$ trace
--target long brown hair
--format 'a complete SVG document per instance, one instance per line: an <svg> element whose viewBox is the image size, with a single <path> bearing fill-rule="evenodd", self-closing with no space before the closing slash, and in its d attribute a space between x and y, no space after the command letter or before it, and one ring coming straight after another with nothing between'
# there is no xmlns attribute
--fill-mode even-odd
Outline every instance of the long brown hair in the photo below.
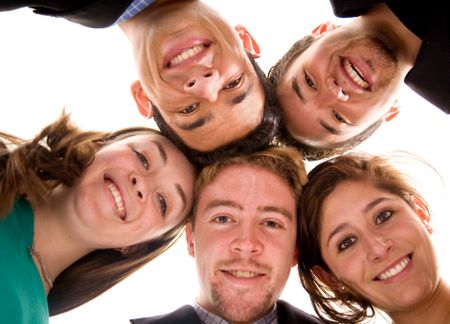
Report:
<svg viewBox="0 0 450 324"><path fill-rule="evenodd" d="M82 131L70 121L69 115L63 113L58 120L46 127L32 140L25 140L15 136L0 132L0 196L2 202L0 206L0 216L5 216L9 211L18 197L25 197L33 204L45 204L46 199L51 193L53 189L59 185L71 186L94 159L97 149L101 146L133 135L153 133L160 135L159 131L143 127L133 127L114 132ZM124 254L113 249L96 250L78 260L63 271L56 279L48 297L50 315L55 315L72 309L83 304L104 292L122 280L170 247L182 233L185 221L181 223L158 238L151 241L135 245Z"/></svg>
<svg viewBox="0 0 450 324"><path fill-rule="evenodd" d="M333 273L322 257L320 247L320 233L323 204L326 198L332 193L336 186L344 181L355 181L367 183L401 198L414 209L414 205L410 197L412 196L424 202L423 208L429 213L429 209L423 198L408 182L403 174L392 166L386 159L377 156L348 154L321 163L308 173L308 182L304 189L299 209L298 236L297 244L299 249L298 268L302 285L309 294L313 307L321 319L328 323L354 323L366 320L374 316L375 310L369 300L348 290L343 292L332 288L321 282L314 274L312 270L314 266L321 266L326 272Z"/></svg>

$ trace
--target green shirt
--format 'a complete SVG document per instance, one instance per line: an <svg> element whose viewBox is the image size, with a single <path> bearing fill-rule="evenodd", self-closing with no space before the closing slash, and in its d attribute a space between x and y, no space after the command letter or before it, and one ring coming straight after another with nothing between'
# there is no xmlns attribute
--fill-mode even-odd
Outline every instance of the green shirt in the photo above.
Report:
<svg viewBox="0 0 450 324"><path fill-rule="evenodd" d="M43 284L37 268L29 251L29 248L32 244L34 232L34 220L33 211L28 201L24 199L19 199L15 203L13 208L6 217L0 220L0 323L16 324L40 324L49 322L49 317L47 299Z"/></svg>

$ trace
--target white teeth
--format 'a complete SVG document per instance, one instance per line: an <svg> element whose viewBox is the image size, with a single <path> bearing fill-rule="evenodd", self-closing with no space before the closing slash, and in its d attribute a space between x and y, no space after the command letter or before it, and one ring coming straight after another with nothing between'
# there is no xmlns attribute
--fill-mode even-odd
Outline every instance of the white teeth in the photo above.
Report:
<svg viewBox="0 0 450 324"><path fill-rule="evenodd" d="M363 75L359 69L348 60L344 58L342 61L343 65L344 68L347 73L352 79L353 81L361 87L365 89L369 88L370 84L363 78Z"/></svg>
<svg viewBox="0 0 450 324"><path fill-rule="evenodd" d="M235 270L233 271L229 271L231 274L239 278L252 278L257 276L258 274L254 272L246 271L239 271Z"/></svg>
<svg viewBox="0 0 450 324"><path fill-rule="evenodd" d="M125 218L125 210L122 198L117 187L110 181L106 181L106 184L112 195L114 199L119 216L124 220Z"/></svg>
<svg viewBox="0 0 450 324"><path fill-rule="evenodd" d="M385 280L390 278L398 274L409 264L410 260L410 258L408 257L406 257L400 261L397 265L379 275L377 278L381 280Z"/></svg>
<svg viewBox="0 0 450 324"><path fill-rule="evenodd" d="M202 44L200 44L184 50L178 55L171 60L170 59L169 66L172 66L178 64L187 59L196 55L204 49L206 47Z"/></svg>

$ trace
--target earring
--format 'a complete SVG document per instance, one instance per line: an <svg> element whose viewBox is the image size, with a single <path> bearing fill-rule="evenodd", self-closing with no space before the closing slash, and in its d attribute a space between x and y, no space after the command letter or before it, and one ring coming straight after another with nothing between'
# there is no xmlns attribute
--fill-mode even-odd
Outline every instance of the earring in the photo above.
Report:
<svg viewBox="0 0 450 324"><path fill-rule="evenodd" d="M344 285L340 285L339 288L340 293L344 294L346 291L346 287Z"/></svg>

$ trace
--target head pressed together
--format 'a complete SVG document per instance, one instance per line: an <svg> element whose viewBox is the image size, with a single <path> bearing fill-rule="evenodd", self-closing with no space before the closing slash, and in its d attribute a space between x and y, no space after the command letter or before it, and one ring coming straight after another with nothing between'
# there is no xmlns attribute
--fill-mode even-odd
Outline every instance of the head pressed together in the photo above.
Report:
<svg viewBox="0 0 450 324"><path fill-rule="evenodd" d="M149 118L153 116L164 134L168 133L187 149L205 153L213 152L248 136L252 136L257 127L265 123L264 130L269 136L259 136L254 145L259 145L263 137L266 144L274 134L273 128L279 124L267 121L267 114L275 114L267 106L273 105L273 98L267 93L266 78L252 58L259 56L259 46L243 26L231 27L219 14L200 1L174 1L144 11L132 19L121 25L132 44L140 80L133 84L132 91L141 113Z"/></svg>
<svg viewBox="0 0 450 324"><path fill-rule="evenodd" d="M301 155L293 149L283 148L273 148L254 154L221 161L203 170L195 187L195 205L193 214L186 230L189 254L195 258L200 284L200 292L197 300L200 306L226 320L240 322L251 322L259 319L272 310L284 287L291 269L296 263L296 250L295 246L297 217L296 213L297 201L301 193L301 187L306 177Z"/></svg>

